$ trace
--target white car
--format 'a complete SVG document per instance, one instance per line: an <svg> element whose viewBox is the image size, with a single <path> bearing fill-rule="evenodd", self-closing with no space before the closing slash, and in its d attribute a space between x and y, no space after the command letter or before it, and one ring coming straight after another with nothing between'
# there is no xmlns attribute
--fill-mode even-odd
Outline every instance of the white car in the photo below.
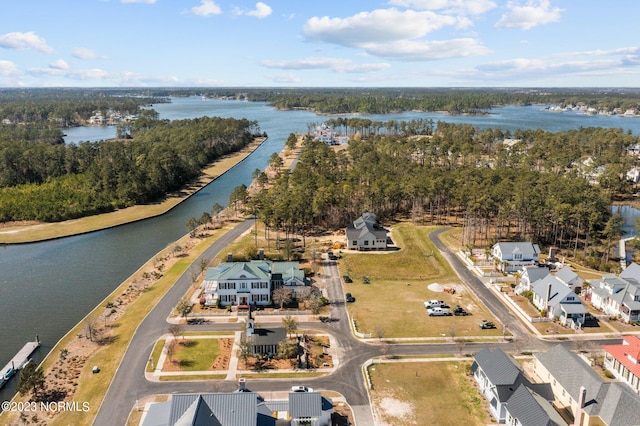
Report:
<svg viewBox="0 0 640 426"><path fill-rule="evenodd" d="M292 386L291 388L291 392L313 392L313 389L305 386Z"/></svg>
<svg viewBox="0 0 640 426"><path fill-rule="evenodd" d="M427 312L429 316L450 316L451 314L447 308L435 307L431 308L427 308Z"/></svg>
<svg viewBox="0 0 640 426"><path fill-rule="evenodd" d="M427 308L440 307L445 305L445 303L444 301L434 300L424 301L424 307Z"/></svg>

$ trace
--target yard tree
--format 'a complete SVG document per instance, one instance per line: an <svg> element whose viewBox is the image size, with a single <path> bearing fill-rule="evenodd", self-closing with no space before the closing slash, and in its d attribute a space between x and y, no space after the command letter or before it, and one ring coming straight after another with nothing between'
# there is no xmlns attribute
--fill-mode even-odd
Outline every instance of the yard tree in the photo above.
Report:
<svg viewBox="0 0 640 426"><path fill-rule="evenodd" d="M194 218L189 219L186 223L187 232L189 233L191 238L193 238L196 236L198 224L198 220L194 217Z"/></svg>
<svg viewBox="0 0 640 426"><path fill-rule="evenodd" d="M182 298L178 303L176 306L176 310L180 316L184 317L186 319L188 314L191 312L192 306L190 302L187 298Z"/></svg>
<svg viewBox="0 0 640 426"><path fill-rule="evenodd" d="M290 133L285 143L286 148L287 148L290 150L294 150L296 147L297 141L297 137L294 133Z"/></svg>
<svg viewBox="0 0 640 426"><path fill-rule="evenodd" d="M284 305L292 300L292 291L284 287L279 287L273 291L272 298L273 302L278 305L282 309Z"/></svg>
<svg viewBox="0 0 640 426"><path fill-rule="evenodd" d="M40 392L44 390L45 384L45 378L43 369L33 362L30 362L20 370L19 381L17 386L17 390L22 396L31 391L37 400Z"/></svg>
<svg viewBox="0 0 640 426"><path fill-rule="evenodd" d="M295 333L298 329L297 320L290 315L288 315L282 319L282 324L284 328L285 328L288 335Z"/></svg>
<svg viewBox="0 0 640 426"><path fill-rule="evenodd" d="M243 363L246 369L247 359L254 355L253 354L251 342L247 339L245 335L243 334L238 344L237 356Z"/></svg>
<svg viewBox="0 0 640 426"><path fill-rule="evenodd" d="M184 331L182 326L178 324L173 324L169 326L169 332L173 335L174 339L179 339L177 338L181 336L184 337L183 335Z"/></svg>

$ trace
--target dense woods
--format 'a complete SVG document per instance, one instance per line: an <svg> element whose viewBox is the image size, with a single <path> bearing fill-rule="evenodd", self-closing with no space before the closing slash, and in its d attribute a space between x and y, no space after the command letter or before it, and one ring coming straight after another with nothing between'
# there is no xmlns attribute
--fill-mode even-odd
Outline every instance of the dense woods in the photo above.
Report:
<svg viewBox="0 0 640 426"><path fill-rule="evenodd" d="M201 118L169 122L150 118L154 114L129 130L132 139L125 139L64 145L59 138L51 137L49 128L35 126L2 126L0 133L0 222L30 220L57 221L84 216L157 200L169 192L176 190L198 177L205 165L225 154L236 151L247 145L260 132L257 123L245 119ZM28 128L33 137L17 140L10 135Z"/></svg>
<svg viewBox="0 0 640 426"><path fill-rule="evenodd" d="M337 150L307 138L298 165L292 173L282 171L259 191L245 200L246 208L255 213L272 229L289 234L305 235L313 228L341 229L365 210L374 212L385 221L404 216L420 222L462 225L464 230L464 243L470 246L487 246L498 240L523 239L534 241L544 246L554 245L602 260L591 250L596 244L610 244L619 229L609 211L613 195L631 189L622 172L634 160L625 154L625 147L637 142L637 138L617 129L589 128L551 134L542 130L514 132L519 141L511 146L503 144L504 134L498 129L478 130L471 126L438 122L433 136L378 136L351 139L347 150ZM594 168L599 168L598 182L589 183ZM588 167L583 161L591 157Z"/></svg>

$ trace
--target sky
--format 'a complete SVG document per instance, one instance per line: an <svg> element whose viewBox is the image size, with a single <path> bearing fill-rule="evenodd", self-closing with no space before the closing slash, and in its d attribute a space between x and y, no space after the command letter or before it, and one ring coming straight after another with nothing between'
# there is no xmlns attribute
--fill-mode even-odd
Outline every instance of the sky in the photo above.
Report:
<svg viewBox="0 0 640 426"><path fill-rule="evenodd" d="M267 0L261 1L225 0L0 0L0 87L640 87L640 38L637 31L640 3L636 0L322 0Z"/></svg>

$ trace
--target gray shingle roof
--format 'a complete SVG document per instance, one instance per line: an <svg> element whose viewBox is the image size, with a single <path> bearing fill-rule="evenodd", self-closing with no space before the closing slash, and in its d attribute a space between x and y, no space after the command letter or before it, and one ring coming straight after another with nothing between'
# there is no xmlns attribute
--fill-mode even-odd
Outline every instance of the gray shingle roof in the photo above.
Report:
<svg viewBox="0 0 640 426"><path fill-rule="evenodd" d="M171 411L168 425L197 425L220 426L256 426L258 395L252 392L242 393L183 394L173 395Z"/></svg>
<svg viewBox="0 0 640 426"><path fill-rule="evenodd" d="M472 367L475 372L476 367L480 367L491 383L496 386L503 385L513 385L521 374L521 370L515 361L505 352L498 348L492 351L488 348L486 348L476 354L474 358L474 364Z"/></svg>
<svg viewBox="0 0 640 426"><path fill-rule="evenodd" d="M562 426L566 425L561 416L555 411L550 402L540 395L529 389L525 385L520 385L507 402L506 408L510 415L518 420L521 425L526 426Z"/></svg>

